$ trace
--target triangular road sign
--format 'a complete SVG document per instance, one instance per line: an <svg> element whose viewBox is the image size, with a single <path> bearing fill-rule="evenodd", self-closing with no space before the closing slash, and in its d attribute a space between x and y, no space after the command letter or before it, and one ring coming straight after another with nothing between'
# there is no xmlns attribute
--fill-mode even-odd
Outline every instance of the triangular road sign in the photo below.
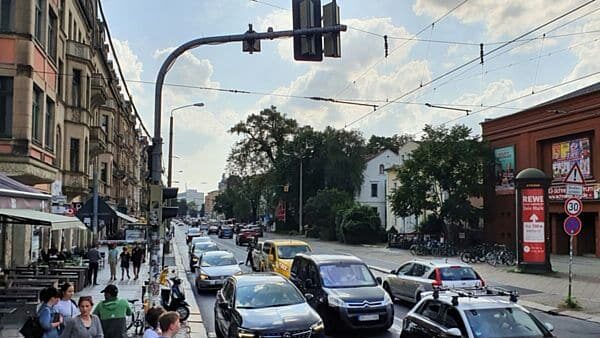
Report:
<svg viewBox="0 0 600 338"><path fill-rule="evenodd" d="M575 184L584 184L584 178L582 173L577 163L575 163L571 168L568 174L564 179L564 183Z"/></svg>

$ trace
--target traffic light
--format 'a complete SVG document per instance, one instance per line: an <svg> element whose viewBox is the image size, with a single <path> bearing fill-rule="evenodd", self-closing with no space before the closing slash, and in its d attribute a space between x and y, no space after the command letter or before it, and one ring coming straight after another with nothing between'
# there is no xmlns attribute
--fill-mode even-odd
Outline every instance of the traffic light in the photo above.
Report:
<svg viewBox="0 0 600 338"><path fill-rule="evenodd" d="M169 188L162 188L162 199L163 203L162 210L162 220L164 220L176 217L178 214L179 206L167 206L165 202L177 197L178 189L177 187L171 187Z"/></svg>
<svg viewBox="0 0 600 338"><path fill-rule="evenodd" d="M320 0L292 0L293 30L309 28L321 28L321 4ZM293 39L294 43L294 59L298 61L322 61L323 56L322 53L322 34L313 34L311 35L295 35Z"/></svg>
<svg viewBox="0 0 600 338"><path fill-rule="evenodd" d="M329 33L324 33L324 44L323 46L324 54L327 57L341 57L341 41L339 32L333 32ZM335 26L340 25L340 14L339 5L338 7L335 0L330 3L324 6L323 7L323 27Z"/></svg>

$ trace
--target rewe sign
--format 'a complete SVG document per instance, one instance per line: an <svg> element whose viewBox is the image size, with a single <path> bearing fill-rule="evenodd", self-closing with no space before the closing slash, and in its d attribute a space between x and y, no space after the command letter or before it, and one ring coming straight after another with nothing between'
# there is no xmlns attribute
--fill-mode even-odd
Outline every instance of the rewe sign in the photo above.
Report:
<svg viewBox="0 0 600 338"><path fill-rule="evenodd" d="M545 241L545 214L544 189L540 188L526 188L522 190L522 206L523 240L523 261L527 263L544 263L546 254Z"/></svg>

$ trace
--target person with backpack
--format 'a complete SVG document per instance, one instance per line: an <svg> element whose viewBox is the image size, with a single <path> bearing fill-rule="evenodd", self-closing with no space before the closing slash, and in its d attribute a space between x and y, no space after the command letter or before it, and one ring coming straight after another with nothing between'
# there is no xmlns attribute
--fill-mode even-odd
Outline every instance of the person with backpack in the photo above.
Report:
<svg viewBox="0 0 600 338"><path fill-rule="evenodd" d="M54 309L59 313L66 319L74 317L80 314L79 308L75 302L72 298L74 294L74 286L66 281L60 288L60 294L61 298L55 306L54 304Z"/></svg>
<svg viewBox="0 0 600 338"><path fill-rule="evenodd" d="M48 287L40 291L40 299L41 303L37 312L39 324L43 330L42 338L59 338L59 328L63 322L63 317L52 307L57 304L60 298L59 290L54 287Z"/></svg>
<svg viewBox="0 0 600 338"><path fill-rule="evenodd" d="M69 319L66 322L65 328L59 338L103 338L104 336L102 326L100 320L96 315L92 314L93 300L91 296L83 296L79 298L78 305L80 310L80 314Z"/></svg>
<svg viewBox="0 0 600 338"><path fill-rule="evenodd" d="M99 317L104 334L106 337L115 338L127 338L126 327L126 317L131 315L133 312L127 300L118 298L118 290L117 286L113 284L109 284L100 292L105 294L105 300L100 302L94 309L93 313Z"/></svg>

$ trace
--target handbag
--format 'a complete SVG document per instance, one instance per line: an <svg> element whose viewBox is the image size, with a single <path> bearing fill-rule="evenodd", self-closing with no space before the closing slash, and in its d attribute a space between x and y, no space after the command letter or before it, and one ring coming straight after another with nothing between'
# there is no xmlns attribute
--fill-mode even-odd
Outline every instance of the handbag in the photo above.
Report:
<svg viewBox="0 0 600 338"><path fill-rule="evenodd" d="M25 338L42 338L44 333L44 331L41 325L40 324L37 316L29 316L27 320L19 331Z"/></svg>

